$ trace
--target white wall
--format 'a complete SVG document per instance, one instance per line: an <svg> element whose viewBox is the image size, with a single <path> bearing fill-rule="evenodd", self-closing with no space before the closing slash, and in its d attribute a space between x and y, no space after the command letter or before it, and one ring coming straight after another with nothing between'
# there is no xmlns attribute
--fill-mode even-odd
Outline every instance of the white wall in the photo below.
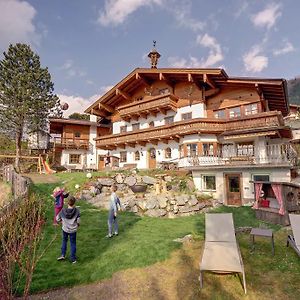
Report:
<svg viewBox="0 0 300 300"><path fill-rule="evenodd" d="M245 169L246 170L234 170L230 171L218 170L198 170L192 171L193 175L193 179L195 184L196 189L204 193L208 194L212 194L214 198L226 203L226 192L225 174L234 173L242 173L242 202L247 203L254 200L253 183L249 182L253 180L253 175L269 175L270 181L286 182L290 182L291 179L290 174L290 168L257 168L250 171ZM212 175L216 176L216 191L203 191L202 175Z"/></svg>

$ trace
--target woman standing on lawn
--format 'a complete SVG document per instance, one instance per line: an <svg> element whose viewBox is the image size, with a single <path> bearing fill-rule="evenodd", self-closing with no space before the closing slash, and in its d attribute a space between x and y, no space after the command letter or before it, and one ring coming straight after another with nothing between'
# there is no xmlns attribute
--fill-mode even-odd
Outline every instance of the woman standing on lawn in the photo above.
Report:
<svg viewBox="0 0 300 300"><path fill-rule="evenodd" d="M69 195L69 193L64 193L64 188L56 187L53 191L53 195L52 195L55 200L54 203L54 216L53 225L58 225L56 218L56 217L62 209L64 205L64 198L67 198Z"/></svg>

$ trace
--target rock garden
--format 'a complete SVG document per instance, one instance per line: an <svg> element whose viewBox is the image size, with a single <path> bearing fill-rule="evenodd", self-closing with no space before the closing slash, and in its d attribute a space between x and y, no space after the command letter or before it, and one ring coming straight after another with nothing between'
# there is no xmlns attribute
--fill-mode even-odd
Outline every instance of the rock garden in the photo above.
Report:
<svg viewBox="0 0 300 300"><path fill-rule="evenodd" d="M165 174L158 174L154 176L140 175L134 171L130 174L118 173L109 177L104 177L92 178L78 193L78 197L98 207L107 209L110 201L110 187L115 184L118 188L117 194L120 198L124 210L130 211L140 215L144 215L152 217L160 217L173 218L179 216L187 216L207 211L213 207L220 204L209 195L205 195L195 191L195 187L192 178L188 177L185 179L179 180L176 176L172 176Z"/></svg>

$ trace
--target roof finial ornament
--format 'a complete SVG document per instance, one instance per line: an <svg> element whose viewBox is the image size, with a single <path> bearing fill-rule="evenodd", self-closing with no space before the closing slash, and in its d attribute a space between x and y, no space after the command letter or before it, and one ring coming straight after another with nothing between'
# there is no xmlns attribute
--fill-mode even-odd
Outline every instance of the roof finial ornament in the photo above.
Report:
<svg viewBox="0 0 300 300"><path fill-rule="evenodd" d="M157 68L157 64L159 59L161 56L157 51L155 47L156 47L156 42L157 41L153 40L153 47L152 51L148 54L148 56L150 59L151 64L151 68Z"/></svg>

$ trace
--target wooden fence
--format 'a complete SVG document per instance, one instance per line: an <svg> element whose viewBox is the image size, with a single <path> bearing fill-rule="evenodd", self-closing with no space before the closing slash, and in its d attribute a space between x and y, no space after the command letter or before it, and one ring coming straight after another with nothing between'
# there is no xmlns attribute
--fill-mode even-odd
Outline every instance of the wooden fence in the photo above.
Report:
<svg viewBox="0 0 300 300"><path fill-rule="evenodd" d="M16 199L18 198L27 197L29 192L29 184L28 179L27 179L19 174L15 171L13 166L12 165L8 165L3 167L3 181L5 181L11 184L13 197Z"/></svg>

